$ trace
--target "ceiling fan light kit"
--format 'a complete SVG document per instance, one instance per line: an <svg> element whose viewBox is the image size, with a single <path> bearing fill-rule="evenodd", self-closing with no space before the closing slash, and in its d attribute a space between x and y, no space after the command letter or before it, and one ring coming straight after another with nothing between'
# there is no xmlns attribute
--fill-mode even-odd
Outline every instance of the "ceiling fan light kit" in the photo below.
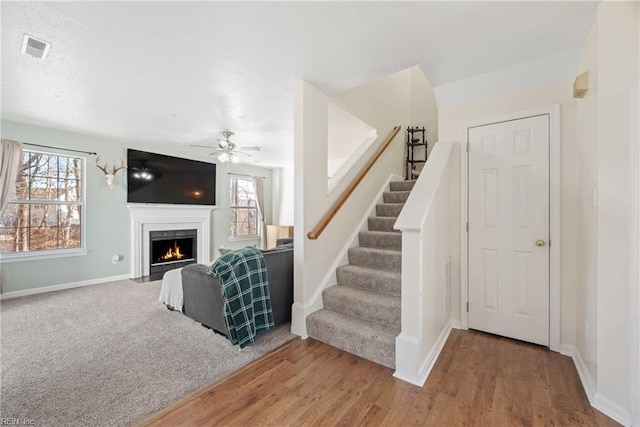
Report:
<svg viewBox="0 0 640 427"><path fill-rule="evenodd" d="M238 163L241 156L250 157L252 155L244 151L253 151L257 152L261 151L260 147L239 147L228 139L235 134L230 131L225 131L221 133L225 139L218 139L218 149L208 154L211 155L217 155L217 160L223 163L230 161L233 163ZM191 145L195 147L200 147L211 148L210 146L200 145Z"/></svg>

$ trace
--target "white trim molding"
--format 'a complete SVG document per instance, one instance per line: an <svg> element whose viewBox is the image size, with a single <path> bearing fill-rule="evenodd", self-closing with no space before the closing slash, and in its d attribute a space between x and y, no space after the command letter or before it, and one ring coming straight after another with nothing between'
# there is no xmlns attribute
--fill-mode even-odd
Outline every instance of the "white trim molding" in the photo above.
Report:
<svg viewBox="0 0 640 427"><path fill-rule="evenodd" d="M460 246L461 250L460 305L460 323L461 329L468 329L469 323L467 308L469 286L468 275L468 237L466 226L468 219L468 154L466 148L469 128L542 115L548 115L549 119L550 169L549 168L550 196L550 267L549 277L550 281L549 304L549 348L553 351L560 352L560 298L561 292L560 257L561 241L560 222L561 192L560 166L561 162L560 111L560 106L556 104L550 106L469 121L462 123L460 137L461 144L460 157Z"/></svg>
<svg viewBox="0 0 640 427"><path fill-rule="evenodd" d="M396 370L392 376L417 386L422 387L426 381L441 353L452 329L458 329L453 326L454 322L450 320L442 330L440 334L424 359L420 363L419 373L417 378L414 377L400 367L396 367ZM414 347L418 344L416 339L400 334L396 339L396 347L398 347L409 344L409 347Z"/></svg>
<svg viewBox="0 0 640 427"><path fill-rule="evenodd" d="M163 230L197 229L197 262L203 264L210 263L211 217L212 206L159 205L127 205L131 212L131 278L137 278L149 275L149 231Z"/></svg>
<svg viewBox="0 0 640 427"><path fill-rule="evenodd" d="M25 296L50 292L88 286L123 280L128 280L131 276L128 274L123 275L99 278L63 284L41 287L28 289L26 290L13 291L0 294L0 300L5 300Z"/></svg>
<svg viewBox="0 0 640 427"><path fill-rule="evenodd" d="M632 415L623 408L609 400L597 392L597 386L586 365L578 349L574 345L560 344L560 350L561 354L572 358L586 395L592 407L625 426L635 425L632 422Z"/></svg>

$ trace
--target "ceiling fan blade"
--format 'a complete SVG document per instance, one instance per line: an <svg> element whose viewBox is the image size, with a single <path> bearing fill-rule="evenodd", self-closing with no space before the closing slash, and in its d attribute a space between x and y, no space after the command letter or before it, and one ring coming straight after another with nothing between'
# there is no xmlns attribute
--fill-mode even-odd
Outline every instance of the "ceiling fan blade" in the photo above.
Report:
<svg viewBox="0 0 640 427"><path fill-rule="evenodd" d="M255 146L250 146L248 147L239 147L240 150L246 151L250 151L257 152L261 151L261 147Z"/></svg>
<svg viewBox="0 0 640 427"><path fill-rule="evenodd" d="M210 145L206 145L208 146L202 145L190 144L190 146L195 147L210 148L208 149L214 148L216 148Z"/></svg>
<svg viewBox="0 0 640 427"><path fill-rule="evenodd" d="M208 155L213 156L213 155L217 155L223 153L227 152L225 151L227 150L216 150L210 153L208 153Z"/></svg>

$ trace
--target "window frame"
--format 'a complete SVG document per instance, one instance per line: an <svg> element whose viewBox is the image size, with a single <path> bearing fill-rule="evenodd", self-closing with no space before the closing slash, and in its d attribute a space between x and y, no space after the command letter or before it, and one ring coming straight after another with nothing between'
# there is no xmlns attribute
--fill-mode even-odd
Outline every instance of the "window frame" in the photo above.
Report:
<svg viewBox="0 0 640 427"><path fill-rule="evenodd" d="M244 206L231 206L232 179L239 180L247 181L253 186L252 177L248 176L230 173L229 176L229 217L230 225L229 230L230 232L229 241L248 240L254 240L259 239L258 226L258 216L257 201L255 198L255 187L253 193L253 200L256 205L252 207ZM234 236L233 233L231 224L231 219L234 209L239 209L248 210L253 209L255 212L255 234L249 235L242 235Z"/></svg>
<svg viewBox="0 0 640 427"><path fill-rule="evenodd" d="M86 206L87 179L86 170L87 160L85 156L79 155L71 155L54 151L23 149L23 153L27 152L55 156L80 159L81 163L81 200L72 203L80 206L80 247L76 248L57 249L4 253L0 253L0 261L3 263L36 260L51 259L86 255L88 252L86 244L86 217L87 219ZM10 199L9 204L48 205L58 206L70 203L59 203L58 201L22 199Z"/></svg>

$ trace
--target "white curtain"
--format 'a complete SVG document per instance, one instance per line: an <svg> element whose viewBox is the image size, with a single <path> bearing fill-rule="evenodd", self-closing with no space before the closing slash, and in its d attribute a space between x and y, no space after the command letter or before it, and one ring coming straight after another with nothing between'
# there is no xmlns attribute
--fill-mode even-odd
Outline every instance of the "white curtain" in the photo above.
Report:
<svg viewBox="0 0 640 427"><path fill-rule="evenodd" d="M22 143L5 139L0 140L0 216L2 216L8 205L9 199L12 194L21 162L22 154Z"/></svg>
<svg viewBox="0 0 640 427"><path fill-rule="evenodd" d="M256 197L256 203L259 217L258 220L258 233L260 237L259 246L260 249L266 249L266 223L265 219L264 196L264 177L252 177L253 184Z"/></svg>

